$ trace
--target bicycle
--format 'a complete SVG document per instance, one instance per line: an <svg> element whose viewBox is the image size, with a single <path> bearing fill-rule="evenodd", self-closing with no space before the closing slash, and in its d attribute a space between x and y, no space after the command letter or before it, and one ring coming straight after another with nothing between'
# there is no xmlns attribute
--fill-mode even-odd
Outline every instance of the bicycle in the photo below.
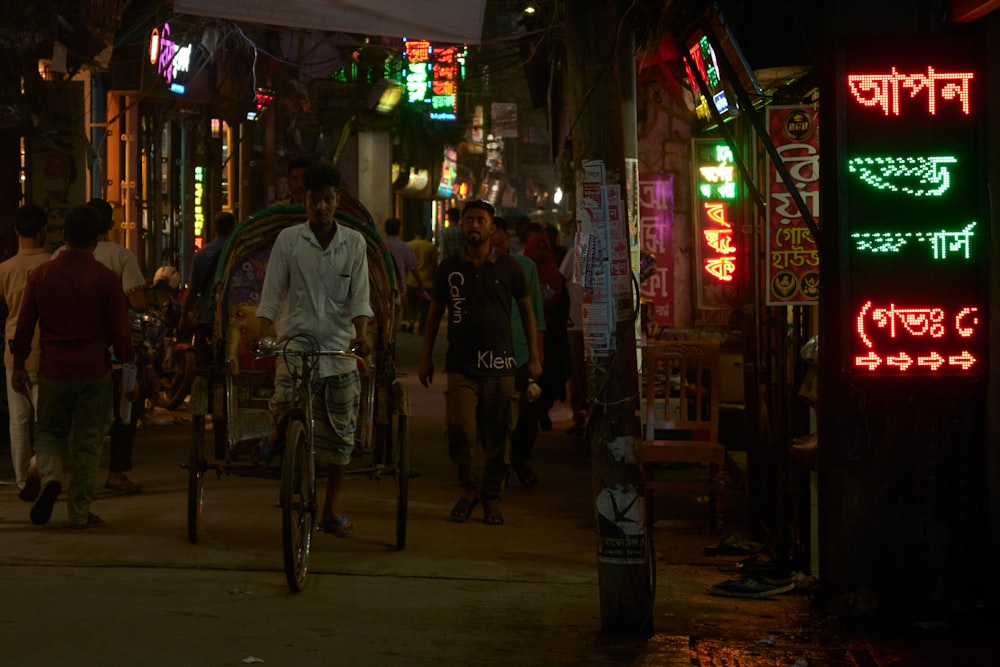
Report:
<svg viewBox="0 0 1000 667"><path fill-rule="evenodd" d="M312 535L317 525L316 483L313 402L312 382L322 356L343 356L355 359L364 371L368 363L353 351L319 349L318 341L307 335L297 335L280 345L274 338L261 339L258 349L259 356L282 355L289 369L293 385L293 407L283 416L274 450L282 455L279 500L282 516L282 538L285 573L291 592L296 593L303 589L308 570ZM290 344L303 342L307 345L305 349L290 349ZM298 359L299 363L287 363L290 358Z"/></svg>

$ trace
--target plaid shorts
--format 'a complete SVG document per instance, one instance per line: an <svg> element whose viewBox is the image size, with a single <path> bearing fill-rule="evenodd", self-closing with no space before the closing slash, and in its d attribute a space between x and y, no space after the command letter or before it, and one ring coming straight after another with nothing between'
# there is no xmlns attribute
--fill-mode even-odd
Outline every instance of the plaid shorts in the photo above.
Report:
<svg viewBox="0 0 1000 667"><path fill-rule="evenodd" d="M315 451L317 464L331 464L344 465L349 464L354 447L361 393L360 374L355 370L348 373L314 379L312 385ZM294 406L294 385L286 366L278 360L275 371L275 390L270 401L270 409L275 422L280 422L281 417Z"/></svg>

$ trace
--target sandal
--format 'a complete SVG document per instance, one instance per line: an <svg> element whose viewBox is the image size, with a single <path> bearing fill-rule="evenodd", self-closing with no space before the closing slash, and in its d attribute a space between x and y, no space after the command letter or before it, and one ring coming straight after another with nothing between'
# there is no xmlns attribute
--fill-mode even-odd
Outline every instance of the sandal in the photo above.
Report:
<svg viewBox="0 0 1000 667"><path fill-rule="evenodd" d="M484 517L483 522L488 525L504 525L504 518L500 510L500 503L499 499L490 499L485 501L484 502Z"/></svg>
<svg viewBox="0 0 1000 667"><path fill-rule="evenodd" d="M479 503L479 498L470 498L463 495L456 503L452 510L450 518L454 522L463 522L469 519L475 506Z"/></svg>
<svg viewBox="0 0 1000 667"><path fill-rule="evenodd" d="M84 529L103 526L104 522L101 517L92 513L89 513L86 519L80 522L70 524L70 528L75 529Z"/></svg>
<svg viewBox="0 0 1000 667"><path fill-rule="evenodd" d="M522 486L526 488L532 488L536 486L538 482L538 477L527 465L522 464L517 466L512 466Z"/></svg>
<svg viewBox="0 0 1000 667"><path fill-rule="evenodd" d="M353 526L346 517L337 517L331 516L322 520L317 526L317 531L331 534L335 536L344 538L352 536Z"/></svg>
<svg viewBox="0 0 1000 667"><path fill-rule="evenodd" d="M142 485L134 482L127 477L123 475L121 481L117 483L108 482L104 483L106 488L126 494L136 494L141 493L143 489Z"/></svg>

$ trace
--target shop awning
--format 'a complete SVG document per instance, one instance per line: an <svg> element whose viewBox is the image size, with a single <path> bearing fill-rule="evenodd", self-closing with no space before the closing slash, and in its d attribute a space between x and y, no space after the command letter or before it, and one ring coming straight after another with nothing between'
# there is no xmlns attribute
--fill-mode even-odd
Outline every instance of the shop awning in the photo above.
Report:
<svg viewBox="0 0 1000 667"><path fill-rule="evenodd" d="M481 39L486 0L368 0L243 0L237 3L230 0L174 0L174 11L178 13L219 18L242 22L328 31L417 39L425 39L437 42L461 44L478 44Z"/></svg>

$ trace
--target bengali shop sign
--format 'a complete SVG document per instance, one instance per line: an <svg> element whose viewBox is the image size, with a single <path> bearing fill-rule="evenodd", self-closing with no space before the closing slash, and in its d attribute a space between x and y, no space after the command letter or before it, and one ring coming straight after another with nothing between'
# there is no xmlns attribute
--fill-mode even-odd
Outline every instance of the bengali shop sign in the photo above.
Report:
<svg viewBox="0 0 1000 667"><path fill-rule="evenodd" d="M818 246L790 192L773 163L769 161L768 174L768 231L766 300L768 305L818 303L820 279ZM818 110L814 107L790 106L776 106L767 108L767 121L770 137L814 221L819 225L819 141Z"/></svg>
<svg viewBox="0 0 1000 667"><path fill-rule="evenodd" d="M639 205L641 250L652 255L655 260L655 273L640 283L640 299L652 303L656 323L660 326L674 326L675 316L673 305L673 285L674 255L673 236L674 210L674 174L644 174L639 178Z"/></svg>
<svg viewBox="0 0 1000 667"><path fill-rule="evenodd" d="M987 84L980 63L965 49L927 43L917 48L850 50L845 55L837 98L843 120L843 154L839 159L842 207L842 245L847 248L845 335L848 341L846 363L856 377L973 376L988 373L989 329L989 260L992 249L989 218L986 212L982 124Z"/></svg>

